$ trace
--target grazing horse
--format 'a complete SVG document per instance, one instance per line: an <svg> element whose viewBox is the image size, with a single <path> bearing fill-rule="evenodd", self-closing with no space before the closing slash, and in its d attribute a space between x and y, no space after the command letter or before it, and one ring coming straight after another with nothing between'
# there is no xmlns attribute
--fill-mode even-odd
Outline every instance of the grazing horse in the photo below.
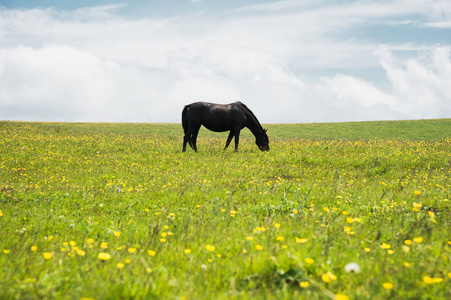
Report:
<svg viewBox="0 0 451 300"><path fill-rule="evenodd" d="M219 132L230 131L224 150L228 147L232 139L235 138L235 151L238 151L239 139L240 131L245 127L249 128L256 138L256 143L261 151L269 151L269 140L266 132L250 109L241 102L237 102L223 105L204 102L196 102L184 107L182 114L182 123L184 131L183 152L185 152L187 142L193 150L197 152L196 142L199 130L202 125L212 131Z"/></svg>

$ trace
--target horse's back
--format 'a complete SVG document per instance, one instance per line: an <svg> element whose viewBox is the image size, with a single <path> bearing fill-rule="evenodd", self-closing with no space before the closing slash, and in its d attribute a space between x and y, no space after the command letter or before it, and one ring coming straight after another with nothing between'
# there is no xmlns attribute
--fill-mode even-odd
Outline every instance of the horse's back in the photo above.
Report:
<svg viewBox="0 0 451 300"><path fill-rule="evenodd" d="M188 123L192 126L196 126L204 125L207 129L218 132L231 130L237 126L242 127L246 118L238 103L224 104L218 104L206 102L196 102L189 105L188 106L186 114Z"/></svg>

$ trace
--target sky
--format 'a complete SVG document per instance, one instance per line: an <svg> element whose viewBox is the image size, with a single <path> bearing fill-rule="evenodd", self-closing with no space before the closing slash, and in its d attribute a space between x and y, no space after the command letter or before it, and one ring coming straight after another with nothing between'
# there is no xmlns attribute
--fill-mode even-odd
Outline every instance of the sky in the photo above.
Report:
<svg viewBox="0 0 451 300"><path fill-rule="evenodd" d="M180 122L183 106L198 101L221 103L244 102L262 123L297 123L451 118L451 0L287 0L277 1L255 0L135 0L131 1L45 0L0 0L0 120L91 122Z"/></svg>

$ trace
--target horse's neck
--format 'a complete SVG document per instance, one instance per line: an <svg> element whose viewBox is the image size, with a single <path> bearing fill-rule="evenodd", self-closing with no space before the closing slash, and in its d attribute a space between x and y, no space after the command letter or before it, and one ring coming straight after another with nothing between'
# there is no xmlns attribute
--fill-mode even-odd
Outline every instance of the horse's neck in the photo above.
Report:
<svg viewBox="0 0 451 300"><path fill-rule="evenodd" d="M253 134L256 137L262 134L263 134L263 129L261 125L254 115L249 113L248 114L247 113L248 117L247 123L246 125Z"/></svg>

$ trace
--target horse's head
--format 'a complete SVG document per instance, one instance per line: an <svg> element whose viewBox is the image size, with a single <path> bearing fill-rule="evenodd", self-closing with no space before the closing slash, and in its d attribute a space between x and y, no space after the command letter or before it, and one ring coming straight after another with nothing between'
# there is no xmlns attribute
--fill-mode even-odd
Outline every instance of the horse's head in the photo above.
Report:
<svg viewBox="0 0 451 300"><path fill-rule="evenodd" d="M267 133L267 129L263 130L262 134L257 136L256 141L257 146L258 146L261 151L269 151L269 139Z"/></svg>

